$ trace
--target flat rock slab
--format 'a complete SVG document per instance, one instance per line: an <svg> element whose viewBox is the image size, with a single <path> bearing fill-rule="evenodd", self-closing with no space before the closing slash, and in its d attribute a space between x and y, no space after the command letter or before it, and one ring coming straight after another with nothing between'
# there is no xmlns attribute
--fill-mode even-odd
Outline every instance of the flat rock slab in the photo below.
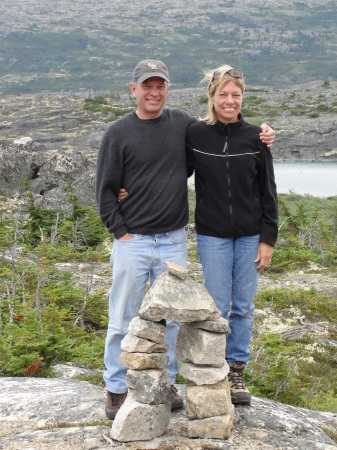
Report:
<svg viewBox="0 0 337 450"><path fill-rule="evenodd" d="M105 413L102 407L105 403L105 395L104 390L85 381L57 379L55 378L9 378L0 378L0 420L10 420L19 419L26 420L35 419L40 421L41 425L45 422L52 423L63 422L76 424L96 422L105 419Z"/></svg>
<svg viewBox="0 0 337 450"><path fill-rule="evenodd" d="M192 450L209 449L262 450L279 449L336 450L337 446L319 426L337 432L337 415L335 414L297 408L262 399L253 398L251 407L241 406L235 408L234 429L228 441L212 439L193 439L187 437L187 422L185 410L173 412L169 426L164 435L147 442L120 443L110 439L111 421L106 421L104 411L105 391L102 387L93 386L86 382L60 379L14 378L0 378L0 449L13 450L85 450L102 449L163 450ZM96 425L86 422L92 416L105 423ZM185 397L185 385L176 385L180 393ZM63 429L61 422L65 423L69 426Z"/></svg>

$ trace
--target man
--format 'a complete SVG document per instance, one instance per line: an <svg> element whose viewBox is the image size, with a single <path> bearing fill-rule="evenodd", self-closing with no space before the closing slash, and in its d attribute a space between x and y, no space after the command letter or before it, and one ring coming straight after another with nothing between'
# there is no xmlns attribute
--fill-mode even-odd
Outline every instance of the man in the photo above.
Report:
<svg viewBox="0 0 337 450"><path fill-rule="evenodd" d="M134 71L130 89L137 102L137 110L123 117L109 126L103 136L97 160L96 189L98 207L102 222L115 237L111 258L113 269L113 281L109 301L109 320L104 357L106 369L104 376L108 391L105 409L107 417L112 420L126 398L126 368L119 361L122 340L127 333L129 324L139 308L144 295L148 278L151 286L160 274L166 270L165 261L172 261L184 267L188 266L185 227L188 221L188 202L186 176L185 137L188 126L197 119L178 109L163 109L169 88L169 76L167 68L163 62L155 60L145 60L138 63ZM174 356L175 341L179 328L179 324L168 321L165 340L169 345L169 364L167 368L170 376L173 395L172 409L182 408L183 402L174 386L175 378L179 365ZM274 137L274 131L270 129L260 135L270 145ZM121 187L126 189L128 196L119 202L118 197Z"/></svg>

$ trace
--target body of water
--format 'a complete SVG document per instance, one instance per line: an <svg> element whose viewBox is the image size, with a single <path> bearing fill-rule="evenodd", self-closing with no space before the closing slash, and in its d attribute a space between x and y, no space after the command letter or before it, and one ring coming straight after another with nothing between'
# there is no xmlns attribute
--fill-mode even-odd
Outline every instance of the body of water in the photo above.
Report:
<svg viewBox="0 0 337 450"><path fill-rule="evenodd" d="M274 167L278 193L290 193L290 192L303 195L307 194L318 197L337 196L337 162L283 162L281 163L274 163Z"/></svg>

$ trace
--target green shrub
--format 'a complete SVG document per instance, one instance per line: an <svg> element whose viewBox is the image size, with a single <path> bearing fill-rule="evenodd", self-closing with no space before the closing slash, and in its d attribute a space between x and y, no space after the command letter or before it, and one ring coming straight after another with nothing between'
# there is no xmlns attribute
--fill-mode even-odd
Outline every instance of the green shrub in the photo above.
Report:
<svg viewBox="0 0 337 450"><path fill-rule="evenodd" d="M324 104L320 104L317 106L317 110L321 112L325 112L329 111L329 109L328 105Z"/></svg>
<svg viewBox="0 0 337 450"><path fill-rule="evenodd" d="M337 299L333 300L325 294L318 293L313 289L308 291L279 289L267 289L257 293L255 300L256 307L273 313L275 317L290 321L294 319L293 314L294 307L306 323L325 324L326 333L323 338L309 332L302 334L295 338L293 334L270 332L259 332L261 317L255 320L253 338L251 342L251 359L245 375L249 388L253 394L296 406L311 408L316 408L320 398L322 410L335 411L336 405L336 394L334 380L337 375L337 366L333 363L335 350L328 342L337 340L337 331L335 325L337 318ZM293 322L293 330L298 329L297 322ZM329 373L328 378L324 375Z"/></svg>
<svg viewBox="0 0 337 450"><path fill-rule="evenodd" d="M105 98L101 96L99 96L92 98L88 98L84 100L84 109L92 111L101 111L102 109L102 105L106 105L109 103L108 102Z"/></svg>
<svg viewBox="0 0 337 450"><path fill-rule="evenodd" d="M207 104L208 102L208 97L206 96L201 96L199 100L199 103L202 104Z"/></svg>

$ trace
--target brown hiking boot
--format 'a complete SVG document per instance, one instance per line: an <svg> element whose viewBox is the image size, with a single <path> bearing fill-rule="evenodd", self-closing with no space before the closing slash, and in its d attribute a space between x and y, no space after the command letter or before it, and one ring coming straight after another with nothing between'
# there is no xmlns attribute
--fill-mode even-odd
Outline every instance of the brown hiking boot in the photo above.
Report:
<svg viewBox="0 0 337 450"><path fill-rule="evenodd" d="M171 385L171 390L173 395L173 399L171 405L171 410L183 409L183 399L174 385Z"/></svg>
<svg viewBox="0 0 337 450"><path fill-rule="evenodd" d="M127 395L127 392L120 394L113 393L109 391L107 393L107 397L105 407L105 412L108 419L113 420L115 417L118 411L124 402Z"/></svg>
<svg viewBox="0 0 337 450"><path fill-rule="evenodd" d="M251 404L251 395L245 385L243 377L243 371L245 367L245 363L238 363L232 362L229 363L230 371L228 377L230 383L230 387L232 404L236 405L237 404Z"/></svg>

